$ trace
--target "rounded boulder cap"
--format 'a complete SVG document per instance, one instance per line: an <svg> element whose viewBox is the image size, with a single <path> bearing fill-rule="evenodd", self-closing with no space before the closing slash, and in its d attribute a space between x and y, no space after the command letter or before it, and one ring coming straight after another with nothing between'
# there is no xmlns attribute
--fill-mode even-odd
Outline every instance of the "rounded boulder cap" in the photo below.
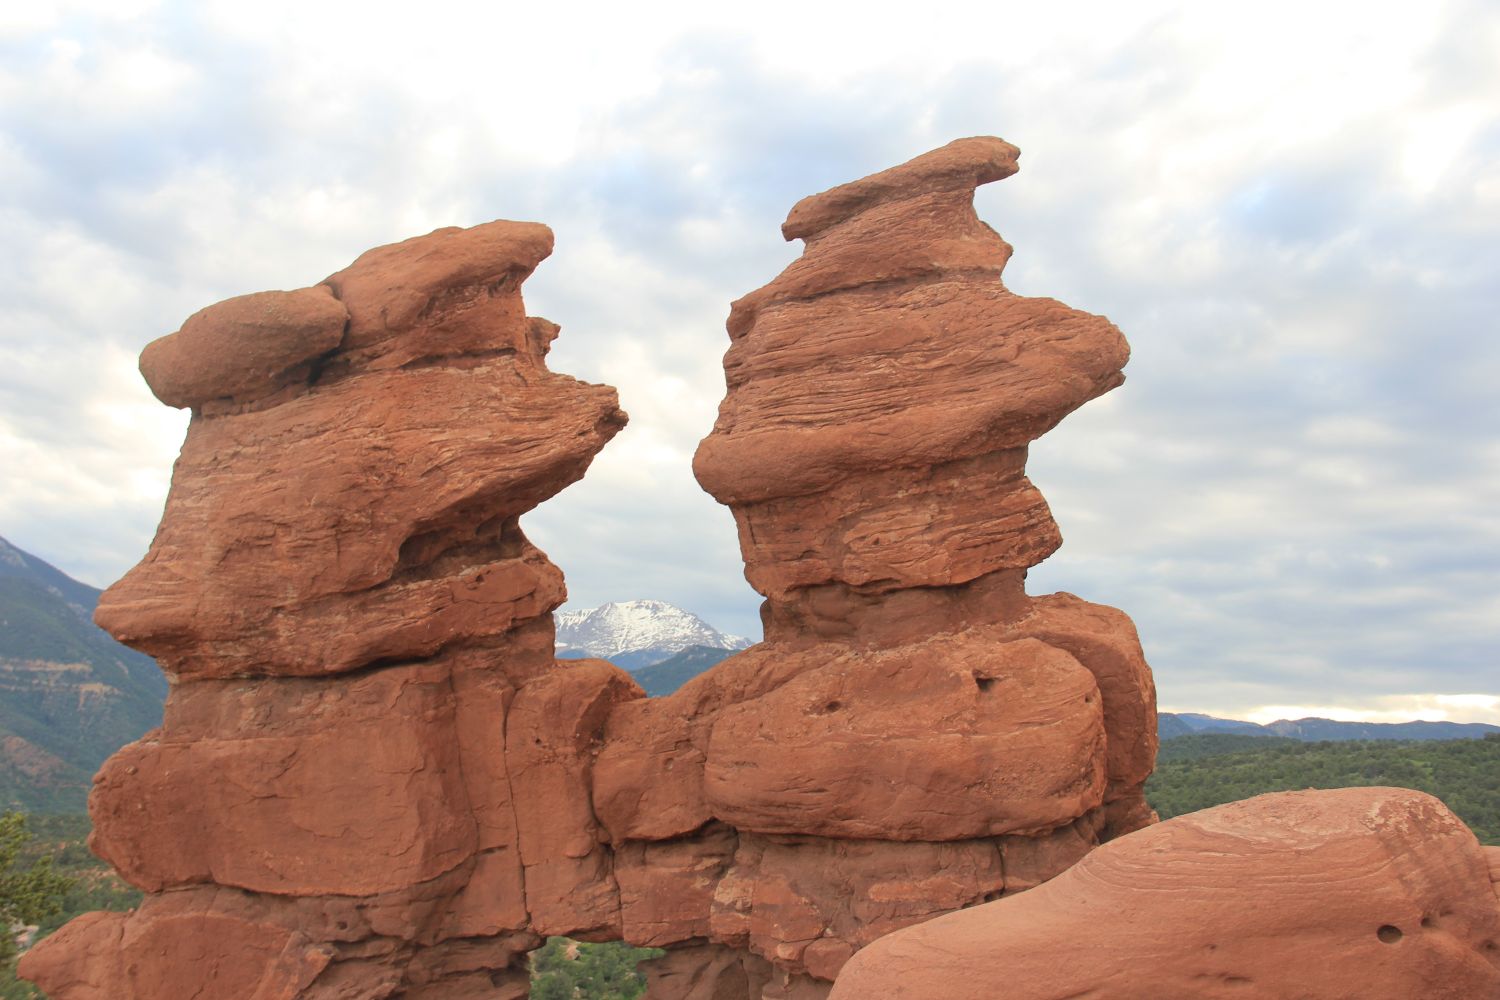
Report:
<svg viewBox="0 0 1500 1000"><path fill-rule="evenodd" d="M997 137L983 136L959 139L892 168L802 199L792 209L782 227L784 239L808 239L875 206L935 190L949 189L971 191L978 186L1011 176L1018 171L1019 148Z"/></svg>
<svg viewBox="0 0 1500 1000"><path fill-rule="evenodd" d="M348 317L346 309L325 285L291 291L267 291L234 297L192 314L179 331L149 343L140 357L140 370L156 397L166 404L177 408L198 407L217 398L249 402L273 393L297 377L293 369L340 346Z"/></svg>

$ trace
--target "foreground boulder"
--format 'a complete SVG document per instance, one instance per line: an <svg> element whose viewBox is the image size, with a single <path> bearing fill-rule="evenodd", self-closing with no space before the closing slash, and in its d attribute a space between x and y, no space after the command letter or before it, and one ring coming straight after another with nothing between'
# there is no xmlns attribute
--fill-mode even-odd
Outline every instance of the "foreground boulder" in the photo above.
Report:
<svg viewBox="0 0 1500 1000"><path fill-rule="evenodd" d="M1315 1000L1470 1000L1500 996L1500 897L1490 875L1500 850L1481 847L1462 822L1431 796L1405 789L1359 788L1270 794L1173 819L1098 848L1061 876L1026 894L955 913L889 935L855 956L840 976L832 1000L994 1000L1051 1000L1084 996L1113 1000L1264 997Z"/></svg>

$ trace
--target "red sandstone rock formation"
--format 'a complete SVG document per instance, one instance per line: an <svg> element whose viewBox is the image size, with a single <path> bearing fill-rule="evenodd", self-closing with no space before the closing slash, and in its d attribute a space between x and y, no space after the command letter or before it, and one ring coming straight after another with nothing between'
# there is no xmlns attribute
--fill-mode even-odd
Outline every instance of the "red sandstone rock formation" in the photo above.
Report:
<svg viewBox="0 0 1500 1000"><path fill-rule="evenodd" d="M611 699L641 696L626 674L604 663L555 670L550 612L566 597L561 574L519 531L518 516L577 479L625 420L612 390L548 372L543 358L557 327L525 315L519 285L552 249L544 225L498 222L466 230L448 229L371 252L315 288L243 296L206 309L144 351L141 370L162 401L194 410L162 524L146 558L102 598L97 619L121 639L155 656L175 682L162 727L118 753L99 774L91 800L95 850L149 896L138 912L82 917L28 955L23 970L57 1000L219 998L521 997L528 991L524 957L544 933L618 933L613 881L589 820L586 763L580 763Z"/></svg>
<svg viewBox="0 0 1500 1000"><path fill-rule="evenodd" d="M1043 497L1024 476L1026 445L1083 403L1119 384L1128 346L1110 322L1049 300L1014 296L999 280L1011 248L973 212L974 187L1015 173L1017 149L995 138L963 139L891 170L802 200L782 231L807 243L803 255L768 285L735 302L728 322L727 397L694 462L700 483L735 512L749 580L764 596L765 642L731 658L669 697L616 704L594 770L594 810L615 845L626 938L657 943L690 935L750 953L737 964L721 949L673 956L652 997L715 997L708 982L731 983L724 996L817 997L855 951L889 931L983 900L1028 888L1060 872L1100 841L1150 822L1141 789L1156 754L1154 689L1132 625L1123 614L1064 595L1029 599L1023 576L1061 541ZM710 905L663 906L694 891ZM698 881L662 876L663 858Z"/></svg>
<svg viewBox="0 0 1500 1000"><path fill-rule="evenodd" d="M948 915L885 937L855 957L839 978L831 1000L989 1000L1001 996L1015 1000L1093 996L1133 1000L1184 997L1296 997L1311 1000L1471 1000L1500 996L1500 901L1488 870L1500 850L1481 848L1472 833L1435 798L1404 789L1362 788L1267 795L1170 820L1097 849L1057 879L1021 896Z"/></svg>
<svg viewBox="0 0 1500 1000"><path fill-rule="evenodd" d="M542 360L556 326L524 316L518 286L551 248L545 227L500 222L379 248L316 288L242 297L205 310L142 355L143 373L163 401L195 410L161 528L147 558L101 600L99 622L160 661L176 681L164 725L107 763L91 800L96 850L151 895L136 914L83 917L28 956L24 969L58 1000L500 998L526 994L524 954L551 933L670 947L648 971L654 1000L819 1000L852 954L888 932L1053 878L1101 841L1151 821L1140 790L1155 757L1154 691L1133 627L1123 614L1064 595L1028 598L1023 575L1061 543L1043 498L1024 476L1026 445L1073 409L1119 383L1127 345L1107 320L1006 291L999 278L1011 249L973 214L974 187L1015 172L1016 149L996 139L969 139L799 203L783 230L807 249L779 278L733 305L725 404L695 463L701 483L735 512L750 581L765 595L766 639L666 698L647 700L625 674L601 661L554 663L550 613L564 598L561 574L521 535L516 518L575 479L623 421L612 391L547 372Z"/></svg>

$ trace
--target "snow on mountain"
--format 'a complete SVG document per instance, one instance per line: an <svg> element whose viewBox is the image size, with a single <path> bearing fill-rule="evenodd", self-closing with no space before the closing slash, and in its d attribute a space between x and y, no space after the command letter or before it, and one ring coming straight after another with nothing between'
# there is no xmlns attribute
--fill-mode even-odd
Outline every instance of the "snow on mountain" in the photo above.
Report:
<svg viewBox="0 0 1500 1000"><path fill-rule="evenodd" d="M668 603L653 599L606 603L598 608L555 613L558 656L575 658L591 656L608 659L626 669L637 669L662 661L691 646L704 646L739 650L752 644L749 639L718 631L696 615Z"/></svg>

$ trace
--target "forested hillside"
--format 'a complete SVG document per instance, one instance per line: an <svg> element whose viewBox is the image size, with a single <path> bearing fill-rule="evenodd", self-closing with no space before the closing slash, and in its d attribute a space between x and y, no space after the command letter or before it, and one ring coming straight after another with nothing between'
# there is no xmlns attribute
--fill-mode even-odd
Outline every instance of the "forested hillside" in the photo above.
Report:
<svg viewBox="0 0 1500 1000"><path fill-rule="evenodd" d="M1483 843L1500 846L1500 736L1450 741L1350 741L1317 743L1220 734L1182 737L1163 744L1156 772L1147 784L1147 797L1162 819L1271 791L1385 785L1418 789L1439 797L1470 826Z"/></svg>
<svg viewBox="0 0 1500 1000"><path fill-rule="evenodd" d="M118 643L90 620L100 593L0 538L0 809L16 808L30 812L82 812L92 774L110 754L160 722L168 682L151 659Z"/></svg>
<svg viewBox="0 0 1500 1000"><path fill-rule="evenodd" d="M734 653L732 649L694 645L661 662L635 671L632 676L642 687L648 696L657 697L671 694L687 682Z"/></svg>

